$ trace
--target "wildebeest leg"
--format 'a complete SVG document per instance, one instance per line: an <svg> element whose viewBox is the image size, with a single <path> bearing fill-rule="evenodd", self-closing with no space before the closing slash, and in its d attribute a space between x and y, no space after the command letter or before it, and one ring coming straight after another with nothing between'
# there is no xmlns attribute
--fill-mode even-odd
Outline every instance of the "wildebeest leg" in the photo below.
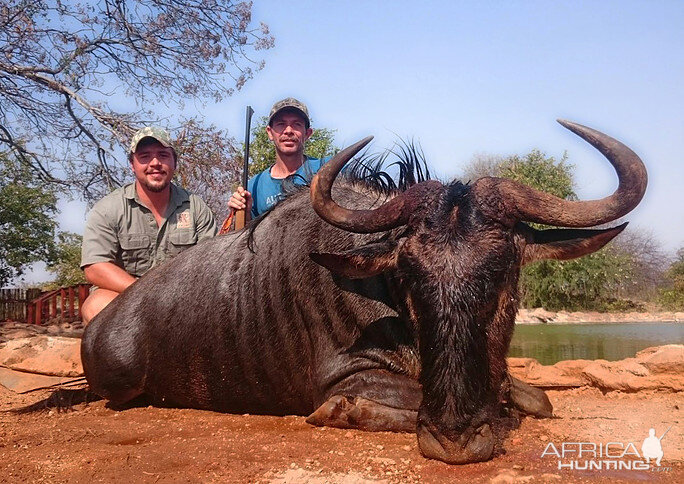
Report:
<svg viewBox="0 0 684 484"><path fill-rule="evenodd" d="M328 426L342 428L350 428L371 431L382 431L413 432L416 428L417 411L413 410L393 408L358 396L354 397L333 395L306 419L307 423L318 426Z"/></svg>
<svg viewBox="0 0 684 484"><path fill-rule="evenodd" d="M328 394L328 399L305 420L312 425L359 429L369 431L382 431L415 432L416 428L417 411L422 395L418 382L406 376L391 373L385 370L367 370L351 376L337 384Z"/></svg>
<svg viewBox="0 0 684 484"><path fill-rule="evenodd" d="M545 392L509 375L507 382L504 383L507 391L506 399L517 409L526 414L541 418L548 418L552 417L553 407Z"/></svg>
<svg viewBox="0 0 684 484"><path fill-rule="evenodd" d="M553 407L544 391L533 387L509 375L506 358L514 328L515 315L517 311L517 298L515 290L517 286L517 280L512 280L504 284L510 291L504 291L500 296L499 310L493 319L487 333L487 347L490 369L490 378L493 392L499 394L499 401L506 401L525 414L546 418L552 416Z"/></svg>

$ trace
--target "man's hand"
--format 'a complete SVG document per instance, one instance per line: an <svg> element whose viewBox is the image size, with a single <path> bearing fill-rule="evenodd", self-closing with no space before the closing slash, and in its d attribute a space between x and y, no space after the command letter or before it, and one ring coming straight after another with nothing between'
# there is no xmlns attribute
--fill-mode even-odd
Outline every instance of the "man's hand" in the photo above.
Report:
<svg viewBox="0 0 684 484"><path fill-rule="evenodd" d="M228 202L228 206L235 211L243 209L249 213L252 207L252 197L250 192L246 190L242 187L238 187L236 191L232 195Z"/></svg>

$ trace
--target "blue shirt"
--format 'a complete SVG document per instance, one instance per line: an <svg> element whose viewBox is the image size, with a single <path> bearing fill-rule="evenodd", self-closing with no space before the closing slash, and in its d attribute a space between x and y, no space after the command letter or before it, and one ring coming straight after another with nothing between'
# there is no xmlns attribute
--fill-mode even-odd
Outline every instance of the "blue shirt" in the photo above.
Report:
<svg viewBox="0 0 684 484"><path fill-rule="evenodd" d="M319 159L307 157L303 164L298 169L295 173L284 179L277 179L272 177L270 173L270 167L256 175L248 181L248 190L252 196L252 202L251 217L255 218L272 207L279 201L284 198L282 183L286 180L300 186L310 183L313 176L329 158Z"/></svg>

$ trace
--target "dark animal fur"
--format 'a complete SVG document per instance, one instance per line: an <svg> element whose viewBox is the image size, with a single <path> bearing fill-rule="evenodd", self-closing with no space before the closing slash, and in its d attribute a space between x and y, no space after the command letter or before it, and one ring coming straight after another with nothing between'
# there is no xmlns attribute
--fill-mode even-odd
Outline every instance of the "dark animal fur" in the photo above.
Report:
<svg viewBox="0 0 684 484"><path fill-rule="evenodd" d="M86 328L82 349L84 370L93 391L119 404L145 393L154 404L202 408L235 413L290 414L308 415L328 401L323 417L312 416L310 421L375 429L372 422L396 422L395 430L407 430L406 422L411 420L432 434L455 442L466 433L465 448L497 414L506 372L505 360L518 303L517 282L530 229L518 225L513 229L490 215L502 201L493 198L487 201L469 185L433 183L435 188L416 206L407 225L385 233L361 235L339 230L315 215L306 189L291 188L290 196L244 231L207 240L146 275L103 310ZM409 163L398 163L400 178L396 183L367 159L354 165L333 189L333 197L340 205L354 209L372 208L430 176L419 154L409 149ZM455 461L482 460L492 454L485 449ZM374 276L358 277L363 267L372 268ZM310 254L321 264L334 268L333 272L312 262ZM355 413L374 417L353 421Z"/></svg>

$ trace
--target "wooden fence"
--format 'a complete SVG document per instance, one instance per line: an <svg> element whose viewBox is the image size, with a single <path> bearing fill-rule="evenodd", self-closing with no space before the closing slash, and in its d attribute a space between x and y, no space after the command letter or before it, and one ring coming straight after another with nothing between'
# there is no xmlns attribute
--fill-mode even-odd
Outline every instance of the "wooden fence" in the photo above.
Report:
<svg viewBox="0 0 684 484"><path fill-rule="evenodd" d="M0 313L0 321L10 320L33 323L39 325L49 323L81 321L80 309L89 292L90 284L81 284L76 286L64 287L50 291L42 292L38 289L2 289L0 293L0 305L3 309L3 313ZM7 308L6 313L3 308Z"/></svg>
<svg viewBox="0 0 684 484"><path fill-rule="evenodd" d="M40 296L42 290L34 288L29 289L0 289L0 321L8 321L6 320L26 322L28 315L27 308L32 300Z"/></svg>

